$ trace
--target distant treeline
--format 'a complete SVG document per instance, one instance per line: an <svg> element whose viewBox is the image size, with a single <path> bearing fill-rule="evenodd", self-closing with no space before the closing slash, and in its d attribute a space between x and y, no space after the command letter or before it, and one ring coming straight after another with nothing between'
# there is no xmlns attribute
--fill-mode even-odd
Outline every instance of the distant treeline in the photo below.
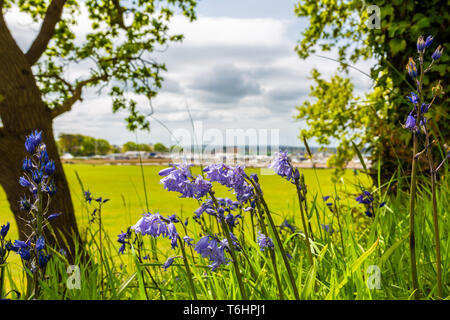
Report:
<svg viewBox="0 0 450 320"><path fill-rule="evenodd" d="M153 145L141 143L141 145L131 141L127 142L121 146L110 144L106 139L97 139L92 137L79 134L65 134L63 133L59 135L57 143L60 154L69 153L75 156L82 156L105 155L111 153L118 153L130 151L162 152L167 152L169 149L161 143L157 143Z"/></svg>

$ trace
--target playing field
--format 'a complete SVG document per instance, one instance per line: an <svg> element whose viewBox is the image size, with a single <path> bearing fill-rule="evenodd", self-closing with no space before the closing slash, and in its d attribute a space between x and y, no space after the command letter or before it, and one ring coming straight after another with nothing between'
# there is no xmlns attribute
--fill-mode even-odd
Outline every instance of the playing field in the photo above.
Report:
<svg viewBox="0 0 450 320"><path fill-rule="evenodd" d="M84 188L90 190L94 197L100 197L112 199L104 205L102 217L105 228L111 237L115 237L120 231L135 223L147 209L147 203L150 212L159 212L164 215L176 213L184 219L192 216L194 211L200 206L196 200L186 198L180 199L178 193L170 192L163 189L158 172L165 167L157 166L143 166L143 178L140 166L128 165L113 166L109 165L96 165L78 164L76 165L65 165L64 168L68 181L80 229L88 224L89 214L86 209L80 185L77 179L76 172L81 178ZM260 182L270 209L279 214L279 218L284 217L291 217L298 214L296 194L293 185L268 170L248 169L249 173L257 172L260 176ZM368 178L361 174L355 175L354 170L347 170L343 179L337 184L331 183L332 169L316 169L317 177L313 169L302 169L308 188L308 196L313 197L317 194L320 200L323 195L333 195L337 189L341 194L341 198L346 199L343 193L354 193L354 183L362 182L365 186L369 184ZM0 224L10 221L14 225L14 220L4 193L0 188ZM231 192L217 184L213 184L218 196L234 198ZM10 235L13 240L17 235L17 229L12 226ZM147 202L144 190L144 180L147 193ZM193 172L198 173L200 168L194 168Z"/></svg>

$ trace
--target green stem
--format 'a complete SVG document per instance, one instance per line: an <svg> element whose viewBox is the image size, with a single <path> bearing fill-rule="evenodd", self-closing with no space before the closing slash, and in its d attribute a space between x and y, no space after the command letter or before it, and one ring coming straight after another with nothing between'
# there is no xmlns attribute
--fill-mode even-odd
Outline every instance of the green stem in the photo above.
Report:
<svg viewBox="0 0 450 320"><path fill-rule="evenodd" d="M184 244L180 237L178 237L179 242L183 257L183 259L187 274L190 288L192 296L193 296L194 300L198 300L195 290L194 284L192 278L193 280L193 275L190 269L189 264L187 258L186 252L184 246Z"/></svg>
<svg viewBox="0 0 450 320"><path fill-rule="evenodd" d="M416 155L418 152L418 140L416 132L414 127L413 132L413 144L412 167L411 177L410 196L410 233L409 237L410 251L410 258L412 281L412 285L414 293L414 297L416 300L419 299L419 290L417 270L416 254L415 245L415 210L416 200L417 178L417 162ZM421 114L422 90L423 68L423 56L421 53L420 58L420 79L418 85L418 89L420 97L419 102L417 106L417 120L416 125L420 127L421 118Z"/></svg>
<svg viewBox="0 0 450 320"><path fill-rule="evenodd" d="M290 281L290 283L296 299L300 301L300 298L296 283L295 284L295 279L282 243L271 215L266 202L265 201L262 194L259 189L256 185L251 179L247 179L252 185L256 193L258 198L261 202L267 215L272 232L276 241L277 246L279 250L286 268Z"/></svg>
<svg viewBox="0 0 450 320"><path fill-rule="evenodd" d="M441 256L440 243L439 228L437 207L436 184L436 173L433 167L433 164L431 150L429 139L429 135L426 133L427 155L430 169L431 179L432 203L432 208L434 228L434 234L436 250L436 263L437 277L438 297L442 299L442 283Z"/></svg>
<svg viewBox="0 0 450 320"><path fill-rule="evenodd" d="M274 252L271 247L269 249L271 258L274 271L275 277L277 283L279 294L279 296L280 300L284 300L283 287L282 289L281 281L279 276L278 269L276 263L276 257ZM260 225L263 233L267 236L268 236L266 225L265 225L262 213L259 202L255 201L257 205L259 215Z"/></svg>
<svg viewBox="0 0 450 320"><path fill-rule="evenodd" d="M303 205L302 196L300 192L301 189L299 184L299 180L295 179L296 190L297 192L299 203L300 210L301 214L302 223L304 230L305 236L305 240L307 248L308 258L311 265L312 267L313 263L313 258L311 250L310 240L309 239L308 226L306 222Z"/></svg>
<svg viewBox="0 0 450 320"><path fill-rule="evenodd" d="M230 234L228 227L226 223L222 218L220 222L221 223L222 229L224 232L228 242L228 246L230 254L231 255L234 268L241 294L242 299L244 300L248 300L246 292L243 284L242 277L240 272L238 263L232 240ZM215 205L217 212L219 208L219 205L212 191L209 192L209 193Z"/></svg>

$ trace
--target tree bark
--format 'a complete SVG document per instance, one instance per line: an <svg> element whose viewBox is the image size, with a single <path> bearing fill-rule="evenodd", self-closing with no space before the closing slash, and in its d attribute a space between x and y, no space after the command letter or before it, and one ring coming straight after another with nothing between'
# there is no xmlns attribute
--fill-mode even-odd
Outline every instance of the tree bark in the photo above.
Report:
<svg viewBox="0 0 450 320"><path fill-rule="evenodd" d="M27 213L20 210L19 205L20 198L29 191L19 185L18 180L22 173L22 161L27 155L24 145L26 136L32 131L36 129L43 132L43 141L47 146L49 157L55 161L56 168L55 179L57 191L51 202L49 213L63 213L55 220L51 224L57 235L56 239L47 232L47 241L51 244L57 244L57 248L62 248L66 250L70 260L72 260L76 245L80 239L68 184L59 157L53 132L51 111L43 101L27 58L17 45L10 33L1 14L0 15L0 94L5 98L0 103L0 116L3 126L0 130L0 184L4 189L19 230L20 239L25 239L30 232L26 225Z"/></svg>

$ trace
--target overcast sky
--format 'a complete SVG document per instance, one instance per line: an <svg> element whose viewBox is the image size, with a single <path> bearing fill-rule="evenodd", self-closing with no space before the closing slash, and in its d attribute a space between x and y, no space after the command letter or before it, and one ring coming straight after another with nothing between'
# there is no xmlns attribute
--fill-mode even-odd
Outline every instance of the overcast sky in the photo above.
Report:
<svg viewBox="0 0 450 320"><path fill-rule="evenodd" d="M158 60L166 63L168 70L164 75L165 79L162 90L153 102L155 118L161 121L174 133L181 129L192 130L186 106L188 104L194 120L199 122L204 131L215 129L221 132L231 129L279 130L279 144L301 146L297 137L300 129L306 124L294 120L295 106L301 104L307 97L311 83L309 79L311 68L317 68L326 76L332 76L338 64L316 57L301 61L293 50L307 22L295 17L293 11L295 0L199 0L197 10L198 19L190 24L186 18L175 16L171 24L171 33L184 33L185 39L182 43L172 44L168 50L158 56ZM99 96L89 91L84 100L74 105L72 111L57 118L54 123L55 133L78 133L106 139L115 144L119 144L136 139L136 135L126 130L125 113L111 114L111 101L107 95ZM29 23L17 12L11 12L5 17L17 42L24 50L28 48L38 27ZM175 144L167 129L152 119L150 133L138 133L139 142L149 143L162 142L169 145ZM372 84L369 79L356 72L351 72L350 76L354 79L356 93L363 93L369 90ZM148 102L144 99L139 99L141 110L149 110ZM370 65L366 63L357 66L365 71L369 71ZM80 70L70 70L75 74Z"/></svg>

